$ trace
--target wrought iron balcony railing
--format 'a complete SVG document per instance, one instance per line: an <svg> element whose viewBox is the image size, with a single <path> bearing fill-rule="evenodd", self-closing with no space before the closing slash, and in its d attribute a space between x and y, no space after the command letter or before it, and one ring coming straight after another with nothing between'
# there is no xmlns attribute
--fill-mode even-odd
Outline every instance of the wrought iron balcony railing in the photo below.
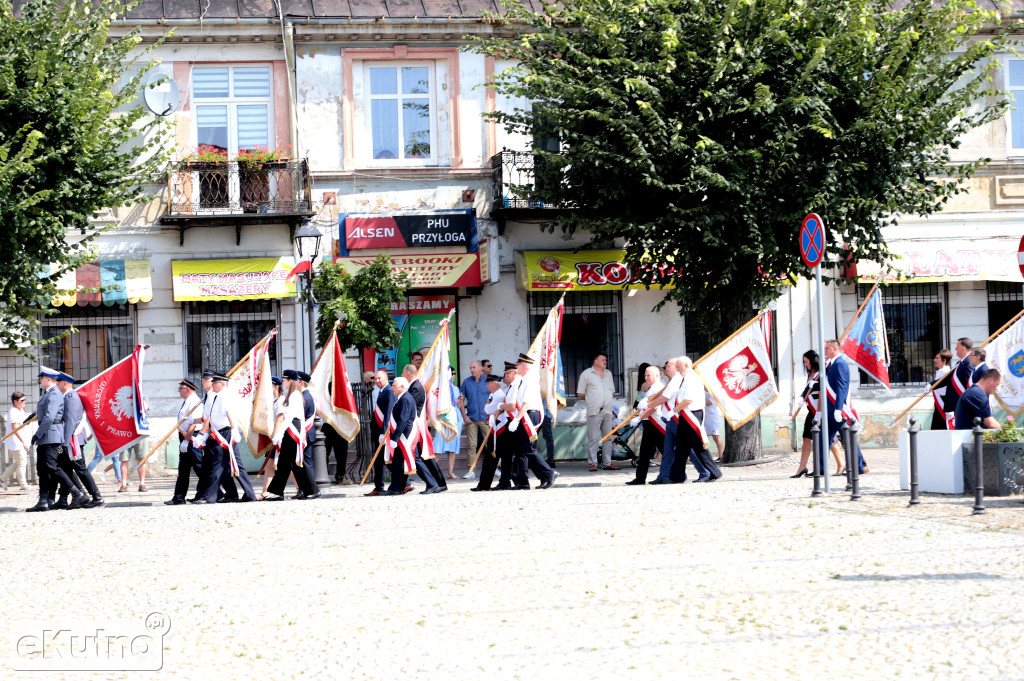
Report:
<svg viewBox="0 0 1024 681"><path fill-rule="evenodd" d="M553 205L540 198L541 192L545 182L557 182L557 178L551 177L543 157L532 153L503 150L491 158L493 196L492 213L500 215L509 211L560 210L567 206Z"/></svg>
<svg viewBox="0 0 1024 681"><path fill-rule="evenodd" d="M312 213L311 180L308 165L305 158L285 161L270 162L254 167L235 161L216 163L186 163L168 170L169 209L168 216L172 218L259 217L308 215Z"/></svg>

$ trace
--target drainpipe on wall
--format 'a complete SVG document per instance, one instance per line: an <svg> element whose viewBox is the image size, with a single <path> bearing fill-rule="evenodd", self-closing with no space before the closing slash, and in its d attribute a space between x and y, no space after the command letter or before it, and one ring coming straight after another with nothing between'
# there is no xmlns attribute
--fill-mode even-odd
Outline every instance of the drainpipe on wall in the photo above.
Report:
<svg viewBox="0 0 1024 681"><path fill-rule="evenodd" d="M290 143L293 154L299 155L297 119L296 73L296 57L294 43L294 27L292 22L285 23L282 16L282 37L285 54L289 101Z"/></svg>

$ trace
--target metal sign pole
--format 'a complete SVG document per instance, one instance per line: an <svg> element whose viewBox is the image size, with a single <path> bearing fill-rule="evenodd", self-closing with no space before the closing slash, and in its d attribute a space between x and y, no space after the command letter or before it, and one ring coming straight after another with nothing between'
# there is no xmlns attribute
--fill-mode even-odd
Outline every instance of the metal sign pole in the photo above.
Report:
<svg viewBox="0 0 1024 681"><path fill-rule="evenodd" d="M821 272L821 263L815 269L817 292L818 339L819 367L819 411L822 420L820 435L822 439L820 448L822 473L824 477L824 490L826 494L831 492L830 485L829 430L828 426L830 417L830 413L828 409L828 384L826 372L824 322L823 290ZM822 226L823 252L824 250L824 226Z"/></svg>

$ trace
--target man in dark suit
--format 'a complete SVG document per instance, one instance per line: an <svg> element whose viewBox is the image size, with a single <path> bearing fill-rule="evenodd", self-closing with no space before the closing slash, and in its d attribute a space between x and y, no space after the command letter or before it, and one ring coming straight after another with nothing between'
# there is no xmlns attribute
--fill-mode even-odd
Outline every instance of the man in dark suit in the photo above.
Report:
<svg viewBox="0 0 1024 681"><path fill-rule="evenodd" d="M424 459L421 454L423 442L418 442L416 450L416 466L417 474L424 482L427 488L420 494L426 494L447 491L446 481L434 458ZM426 393L424 387L417 377L417 368L411 364L403 368L403 376L409 383L408 391L415 403L417 419L421 416L425 407L426 399Z"/></svg>
<svg viewBox="0 0 1024 681"><path fill-rule="evenodd" d="M391 484L383 495L401 495L405 493L408 477L406 470L406 455L411 459L415 457L415 451L411 444L416 416L416 407L414 398L408 391L409 384L405 377L397 377L394 382L391 389L395 398L389 414L385 414L385 433L382 435L390 441L384 444L389 453L393 453L390 463L391 473Z"/></svg>
<svg viewBox="0 0 1024 681"><path fill-rule="evenodd" d="M951 372L952 376L950 385L945 392L943 410L949 423L949 428L954 430L955 426L953 423L958 399L970 386L973 369L968 358L973 347L973 341L969 338L959 338L954 349L958 359Z"/></svg>
<svg viewBox="0 0 1024 681"><path fill-rule="evenodd" d="M825 342L826 374L829 394L828 399L828 411L827 415L829 443L830 448L837 446L843 423L845 419L843 412L848 400L850 386L849 369L841 351L839 342L835 340L830 340ZM858 464L860 472L866 472L867 468L858 444ZM825 457L823 453L818 464L823 465Z"/></svg>
<svg viewBox="0 0 1024 681"><path fill-rule="evenodd" d="M68 507L73 509L83 504L87 498L86 494L74 486L67 474L58 465L58 457L62 448L64 439L63 423L64 407L63 398L56 384L59 373L42 367L39 376L39 384L45 390L37 406L38 429L30 443L37 446L37 474L39 481L39 500L37 504L26 511L31 512L50 511L50 490L55 490L60 483L71 490L72 499Z"/></svg>
<svg viewBox="0 0 1024 681"><path fill-rule="evenodd" d="M373 383L380 390L374 406L373 417L371 421L371 442L380 442L381 437L387 429L386 425L390 416L391 410L396 400L394 393L388 385L388 377L386 370L379 370L374 374ZM376 496L382 494L384 490L383 482L384 476L384 455L378 454L373 463L373 473L374 489L363 496Z"/></svg>
<svg viewBox="0 0 1024 681"><path fill-rule="evenodd" d="M984 372L991 368L986 359L986 351L982 348L973 348L968 357L972 372L970 381L970 385L976 384L980 379Z"/></svg>

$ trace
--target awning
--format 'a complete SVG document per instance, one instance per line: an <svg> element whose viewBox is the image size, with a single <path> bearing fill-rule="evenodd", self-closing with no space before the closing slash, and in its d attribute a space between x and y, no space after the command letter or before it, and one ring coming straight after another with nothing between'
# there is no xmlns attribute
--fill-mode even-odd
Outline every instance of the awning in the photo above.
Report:
<svg viewBox="0 0 1024 681"><path fill-rule="evenodd" d="M463 287L474 288L482 286L479 256L475 253L428 253L409 255L390 255L393 273L404 272L410 276L411 288L458 288ZM333 261L343 267L348 273L353 274L375 261L377 255L365 256L335 257Z"/></svg>
<svg viewBox="0 0 1024 681"><path fill-rule="evenodd" d="M633 275L625 263L625 250L588 250L584 251L522 251L515 254L517 274L521 286L527 291L576 290L620 290L624 288L644 289L644 283L629 284ZM653 286L650 288L668 288L669 286Z"/></svg>
<svg viewBox="0 0 1024 681"><path fill-rule="evenodd" d="M899 256L889 263L899 273L887 275L886 281L916 283L963 281L1002 281L1021 282L1021 274L1018 264L1018 240L1005 238L987 238L983 239L893 241L888 243L890 250ZM877 280L880 268L877 262L863 261L857 264L857 276L861 283L873 283Z"/></svg>
<svg viewBox="0 0 1024 681"><path fill-rule="evenodd" d="M296 283L286 281L287 275L294 265L294 259L290 257L255 258L212 260L172 261L173 297L174 301L215 301L271 299L296 297Z"/></svg>
<svg viewBox="0 0 1024 681"><path fill-rule="evenodd" d="M150 267L148 260L107 260L85 264L74 271L67 272L57 280L58 293L51 301L56 306L99 306L101 303L108 306L151 301L153 296ZM88 293L81 289L97 289Z"/></svg>

